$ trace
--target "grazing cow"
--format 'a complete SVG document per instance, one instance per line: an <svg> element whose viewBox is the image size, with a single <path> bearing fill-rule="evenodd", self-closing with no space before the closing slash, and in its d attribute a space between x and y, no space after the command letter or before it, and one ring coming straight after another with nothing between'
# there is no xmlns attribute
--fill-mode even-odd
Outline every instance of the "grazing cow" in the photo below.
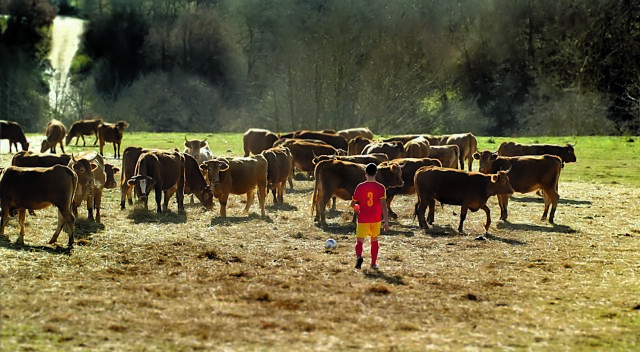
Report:
<svg viewBox="0 0 640 352"><path fill-rule="evenodd" d="M141 154L147 152L152 151L152 149L148 149L140 147L127 147L124 151L122 155L121 174L121 202L120 204L123 211L125 208L125 199L128 201L129 205L133 205L131 190L132 186L128 184L127 180L131 179L135 174L135 170L138 159Z"/></svg>
<svg viewBox="0 0 640 352"><path fill-rule="evenodd" d="M29 150L29 144L26 139L25 135L21 127L18 123L12 121L0 120L0 139L9 139L9 153L13 152L12 151L12 147L15 147L16 153L18 150L17 143L20 143L23 151Z"/></svg>
<svg viewBox="0 0 640 352"><path fill-rule="evenodd" d="M220 217L226 217L226 207L229 194L234 194L239 195L246 194L247 197L244 212L247 213L250 208L254 198L254 189L257 189L259 204L262 216L265 217L265 203L267 190L268 162L266 158L262 155L258 154L250 157L241 157L229 159L223 158L212 159L204 162L200 167L206 170L210 189L214 192L214 196L218 198L221 206L220 213Z"/></svg>
<svg viewBox="0 0 640 352"><path fill-rule="evenodd" d="M430 149L430 145L429 141L422 136L419 136L409 141L404 144L404 149L405 153L404 157L411 158L425 158L429 157Z"/></svg>
<svg viewBox="0 0 640 352"><path fill-rule="evenodd" d="M292 177L293 161L293 157L288 147L273 147L260 153L264 156L268 163L267 184L267 188L272 191L274 202L274 204L283 203L283 198L286 182Z"/></svg>
<svg viewBox="0 0 640 352"><path fill-rule="evenodd" d="M129 126L127 122L123 121L119 121L114 124L108 123L104 123L99 126L98 131L99 146L100 154L104 155L103 151L105 143L109 142L113 143L114 153L114 158L120 158L120 148L123 136L124 129Z"/></svg>
<svg viewBox="0 0 640 352"><path fill-rule="evenodd" d="M402 142L396 141L391 142L375 142L368 145L363 149L362 154L383 153L387 155L389 160L405 157L405 152L404 147Z"/></svg>
<svg viewBox="0 0 640 352"><path fill-rule="evenodd" d="M477 150L477 139L472 133L468 132L469 133L447 135L443 135L441 141L440 145L457 145L459 148L459 155L460 169L463 170L465 169L464 165L465 159L468 163L468 171L472 171L472 165L474 160L473 155Z"/></svg>
<svg viewBox="0 0 640 352"><path fill-rule="evenodd" d="M98 144L98 130L99 126L103 123L103 119L90 119L86 120L79 120L73 123L70 128L65 139L65 143L68 147L74 137L76 138L75 146L77 146L80 138L84 139L83 140L83 146L86 146L85 135L95 135L94 145Z"/></svg>
<svg viewBox="0 0 640 352"><path fill-rule="evenodd" d="M362 154L362 152L365 147L373 142L372 140L361 136L358 136L348 141L348 151L347 155L357 155Z"/></svg>
<svg viewBox="0 0 640 352"><path fill-rule="evenodd" d="M349 141L358 136L372 140L374 136L373 132L368 128L364 127L360 128L353 128L340 130L335 133L343 137L348 141Z"/></svg>
<svg viewBox="0 0 640 352"><path fill-rule="evenodd" d="M429 151L429 157L434 159L438 159L442 163L442 167L457 169L459 161L459 147L456 145L431 145Z"/></svg>
<svg viewBox="0 0 640 352"><path fill-rule="evenodd" d="M186 195L190 194L195 196L206 209L213 209L213 192L208 188L206 179L203 175L196 159L187 153L183 154L185 163L184 164L184 194Z"/></svg>
<svg viewBox="0 0 640 352"><path fill-rule="evenodd" d="M267 149L271 148L274 144L279 138L276 134L268 130L264 129L250 128L245 132L243 136L243 140L244 156L248 156L252 153L256 155Z"/></svg>
<svg viewBox="0 0 640 352"><path fill-rule="evenodd" d="M348 148L348 140L343 137L338 135L334 133L318 132L314 131L303 131L294 137L300 139L314 139L323 141L337 149L341 149L347 152Z"/></svg>
<svg viewBox="0 0 640 352"><path fill-rule="evenodd" d="M11 165L23 167L50 167L54 165L62 165L67 166L71 159L71 155L66 154L56 155L44 154L40 154L34 153L30 151L20 151L12 157Z"/></svg>
<svg viewBox="0 0 640 352"><path fill-rule="evenodd" d="M542 189L545 205L542 220L546 219L551 204L551 210L549 216L549 222L553 224L555 211L559 200L558 187L558 182L562 166L562 159L555 155L547 154L540 156L503 157L489 151L485 151L481 153L474 153L474 158L480 161L480 172L487 173L494 173L500 170L510 169L508 175L512 186L515 192L526 193ZM507 216L508 196L499 195L498 198L501 211L501 220L507 220Z"/></svg>
<svg viewBox="0 0 640 352"><path fill-rule="evenodd" d="M511 142L502 142L497 151L498 156L513 156L536 155L541 155L546 154L555 155L561 158L563 162L567 163L576 162L576 157L573 144L568 143L564 146L547 144L522 144Z"/></svg>
<svg viewBox="0 0 640 352"><path fill-rule="evenodd" d="M139 199L144 203L145 209L148 209L148 197L152 189L155 193L156 207L157 213L161 213L168 210L169 199L175 192L178 205L178 211L184 211L184 202L183 204L185 180L184 178L185 172L185 165L184 157L179 151L149 151L141 154L138 159L136 164L134 176L127 180L127 184L135 189Z"/></svg>
<svg viewBox="0 0 640 352"><path fill-rule="evenodd" d="M52 205L56 206L58 210L58 224L55 232L48 244L55 244L63 227L67 224L69 231L68 247L72 246L74 241L73 234L75 226L75 217L72 210L72 204L78 180L77 176L68 166L56 165L47 168L36 168L11 166L5 169L0 179L0 208L2 212L2 220L0 226L0 236L4 236L4 232L11 209L18 209L19 221L21 229L17 243L24 244L26 210L44 209Z"/></svg>
<svg viewBox="0 0 640 352"><path fill-rule="evenodd" d="M403 144L407 143L409 141L422 136L423 135L396 135L398 136L393 136L383 139L382 142L400 142Z"/></svg>
<svg viewBox="0 0 640 352"><path fill-rule="evenodd" d="M59 144L63 154L64 152L65 154L63 140L65 138L66 130L65 126L60 121L53 119L47 125L45 136L46 134L46 139L42 141L40 153L44 153L48 150L53 153L56 153L56 145Z"/></svg>
<svg viewBox="0 0 640 352"><path fill-rule="evenodd" d="M396 187L388 189L386 194L387 198L387 205L388 213L393 219L397 219L397 215L391 208L391 204L396 195L410 195L416 193L414 182L414 177L417 170L424 166L441 166L441 162L439 160L431 158L401 158L390 161L400 165L402 169L402 175L403 185L400 187Z"/></svg>
<svg viewBox="0 0 640 352"><path fill-rule="evenodd" d="M325 160L317 164L314 173L315 179L313 196L312 197L312 212L316 212L314 220L322 227L327 227L325 212L327 203L334 195L344 200L351 200L356 187L360 183L366 181L365 172L365 165L345 161L335 160ZM380 164L376 176L376 180L385 186L388 190L393 187L399 187L403 185L402 176L402 170L398 164L385 162Z"/></svg>
<svg viewBox="0 0 640 352"><path fill-rule="evenodd" d="M302 140L295 139L291 139L282 145L290 149L293 159L294 167L298 168L300 171L309 173L313 172L315 166L313 163L314 156L325 155L339 155L342 153L332 146L325 144L313 143Z"/></svg>
<svg viewBox="0 0 640 352"><path fill-rule="evenodd" d="M434 220L435 202L437 200L444 204L457 205L461 206L460 220L458 228L459 232L463 233L463 226L468 210L475 212L480 209L484 210L486 214L486 220L485 229L487 233L491 223L490 210L486 204L489 197L500 194L513 194L507 171L500 171L496 174L486 175L481 173L431 166L424 166L415 173L414 184L416 188L417 199L414 216L417 216L421 227L428 229L428 224L432 224ZM425 211L429 207L429 213L425 222Z"/></svg>

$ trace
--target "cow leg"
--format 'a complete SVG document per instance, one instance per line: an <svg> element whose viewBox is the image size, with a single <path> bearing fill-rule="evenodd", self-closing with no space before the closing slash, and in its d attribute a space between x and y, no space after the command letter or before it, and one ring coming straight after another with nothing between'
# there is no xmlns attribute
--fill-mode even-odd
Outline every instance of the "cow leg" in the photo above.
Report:
<svg viewBox="0 0 640 352"><path fill-rule="evenodd" d="M425 212L427 208L427 203L418 199L419 200L415 203L414 210L414 216L417 216L419 224L420 227L423 228L428 229L428 226L425 219Z"/></svg>
<svg viewBox="0 0 640 352"><path fill-rule="evenodd" d="M485 204L480 208L485 211L486 215L486 219L485 230L487 234L488 234L491 221L490 211L489 207Z"/></svg>
<svg viewBox="0 0 640 352"><path fill-rule="evenodd" d="M122 180L121 189L121 203L120 201L121 210L123 210L126 208L125 205L125 199L128 199L129 203L129 205L132 205L133 201L132 203L131 194L128 192L130 191L130 187L126 184L126 180Z"/></svg>
<svg viewBox="0 0 640 352"><path fill-rule="evenodd" d="M56 243L60 233L64 226L64 225L68 225L69 234L68 247L72 247L74 240L75 218L71 212L69 208L65 208L63 212L59 206L58 209L58 219L59 217L58 225L54 234L50 240L48 244L52 245Z"/></svg>
<svg viewBox="0 0 640 352"><path fill-rule="evenodd" d="M3 207L2 212L2 218L0 222L0 237L3 236L4 236L4 232L7 222L9 218L9 208L7 207Z"/></svg>
<svg viewBox="0 0 640 352"><path fill-rule="evenodd" d="M388 193L387 198L387 204L388 214L391 218L396 219L397 219L398 215L391 209L391 202L393 201L394 197L394 195L389 195Z"/></svg>
<svg viewBox="0 0 640 352"><path fill-rule="evenodd" d="M461 208L460 220L458 228L458 232L463 233L464 233L463 229L463 225L464 221L465 220L467 215L468 209L467 207L463 205Z"/></svg>
<svg viewBox="0 0 640 352"><path fill-rule="evenodd" d="M255 190L253 189L246 193L246 204L244 209L244 213L248 213L249 210L253 202L255 196L254 193Z"/></svg>
<svg viewBox="0 0 640 352"><path fill-rule="evenodd" d="M95 134L94 146L97 145L99 139L98 136L97 131ZM83 142L84 140L84 135L83 137Z"/></svg>
<svg viewBox="0 0 640 352"><path fill-rule="evenodd" d="M274 188L271 190L273 197L273 203L276 204L278 203L277 197L276 192L277 194L277 190L278 189Z"/></svg>
<svg viewBox="0 0 640 352"><path fill-rule="evenodd" d="M427 216L426 222L431 225L432 225L434 221L435 207L435 198L429 198L427 201L427 205L429 209L428 218Z"/></svg>
<svg viewBox="0 0 640 352"><path fill-rule="evenodd" d="M95 220L96 223L101 223L101 216L100 214L101 206L102 190L98 190L94 196L94 200L93 205L94 203L95 211L96 215Z"/></svg>
<svg viewBox="0 0 640 352"><path fill-rule="evenodd" d="M61 140L60 143L59 141L60 147L61 149L63 154L65 153L63 143Z"/></svg>
<svg viewBox="0 0 640 352"><path fill-rule="evenodd" d="M18 244L24 244L25 225L26 213L26 209L20 207L19 212L19 216L20 232L19 237L17 241Z"/></svg>
<svg viewBox="0 0 640 352"><path fill-rule="evenodd" d="M87 197L87 203L88 219L92 221L96 221L94 219L94 213L95 197L92 191L90 193Z"/></svg>
<svg viewBox="0 0 640 352"><path fill-rule="evenodd" d="M555 189L549 189L543 191L545 205L543 215L541 220L543 221L546 219L550 204L551 206L551 211L549 215L549 223L554 223L554 217L558 201L559 201L559 195Z"/></svg>
<svg viewBox="0 0 640 352"><path fill-rule="evenodd" d="M114 141L113 145L114 153L114 159L117 159L116 148L116 144Z"/></svg>
<svg viewBox="0 0 640 352"><path fill-rule="evenodd" d="M83 147L87 146L86 145L86 142L84 136L82 136L83 142ZM78 144L79 137L76 137L76 147Z"/></svg>
<svg viewBox="0 0 640 352"><path fill-rule="evenodd" d="M283 204L284 202L283 198L286 186L286 181L284 181L277 184L278 203Z"/></svg>
<svg viewBox="0 0 640 352"><path fill-rule="evenodd" d="M508 216L508 205L509 195L504 194L500 194L498 195L497 196L498 200L500 209L501 211L500 220L506 221Z"/></svg>
<svg viewBox="0 0 640 352"><path fill-rule="evenodd" d="M161 207L163 191L157 187L154 191L155 199L157 207L157 213L162 213L162 207Z"/></svg>
<svg viewBox="0 0 640 352"><path fill-rule="evenodd" d="M221 204L220 215L222 217L226 217L226 208L228 200L229 194L224 194L219 198L220 206Z"/></svg>
<svg viewBox="0 0 640 352"><path fill-rule="evenodd" d="M336 211L336 197L334 196L330 199L332 200L332 204L331 209L332 211Z"/></svg>
<svg viewBox="0 0 640 352"><path fill-rule="evenodd" d="M267 194L266 179L265 182L259 185L258 186L257 191L258 195L258 199L261 212L261 216L264 217L265 215L265 206Z"/></svg>
<svg viewBox="0 0 640 352"><path fill-rule="evenodd" d="M294 169L292 168L291 172L288 177L288 182L291 190L292 188L293 190L293 184L292 179L293 181L293 175Z"/></svg>

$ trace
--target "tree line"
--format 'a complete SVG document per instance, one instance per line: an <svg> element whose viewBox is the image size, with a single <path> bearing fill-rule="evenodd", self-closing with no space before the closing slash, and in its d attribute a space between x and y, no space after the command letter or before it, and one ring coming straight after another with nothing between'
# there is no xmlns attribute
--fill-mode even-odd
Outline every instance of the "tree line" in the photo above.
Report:
<svg viewBox="0 0 640 352"><path fill-rule="evenodd" d="M0 0L2 32L0 39L0 118L23 122L27 130L38 129L52 116L70 121L94 112L110 120L123 119L131 122L131 130L212 132L221 131L242 131L251 126L279 131L367 126L377 133L446 133L470 131L480 135L570 135L637 134L640 129L640 61L635 59L640 53L640 3L627 0L552 1L548 0L399 0L394 2L354 0L77 0ZM42 74L43 53L49 44L42 28L49 26L55 13L86 18L87 26L72 69L72 86L76 88L65 108L51 109L46 102L46 75Z"/></svg>

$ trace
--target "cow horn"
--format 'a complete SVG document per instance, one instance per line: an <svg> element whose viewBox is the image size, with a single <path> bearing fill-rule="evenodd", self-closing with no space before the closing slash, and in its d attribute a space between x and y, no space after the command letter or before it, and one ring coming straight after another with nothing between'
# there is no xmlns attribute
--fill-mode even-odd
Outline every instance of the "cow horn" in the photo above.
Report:
<svg viewBox="0 0 640 352"><path fill-rule="evenodd" d="M185 142L188 142L188 140L185 134Z"/></svg>

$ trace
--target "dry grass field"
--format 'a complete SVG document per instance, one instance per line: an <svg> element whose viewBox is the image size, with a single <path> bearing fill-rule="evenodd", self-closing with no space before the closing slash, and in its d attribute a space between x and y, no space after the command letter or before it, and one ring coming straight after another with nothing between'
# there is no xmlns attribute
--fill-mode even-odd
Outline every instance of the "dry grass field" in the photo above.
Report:
<svg viewBox="0 0 640 352"><path fill-rule="evenodd" d="M425 233L412 217L415 196L399 196L393 203L399 217L381 239L380 272L354 270L354 229L346 201L338 201L338 212L329 212L328 229L316 228L309 213L313 182L298 180L286 194L284 206L273 206L269 197L266 217L261 219L256 203L249 214L242 213L244 197L231 196L226 220L219 217L219 205L207 213L198 204L186 206L186 213L178 213L172 201L171 212L159 215L139 209L119 210L119 190L108 190L103 206L103 225L86 221L86 208L80 211L74 249L67 249L65 233L58 240L59 247L46 245L55 228L56 212L51 208L29 217L24 246L15 244L20 225L12 218L0 243L0 351L192 351L313 351L534 350L539 351L636 350L640 344L640 188L619 185L562 181L559 187L561 198L554 225L539 221L544 205L536 194L515 195L510 202L510 222L497 221L499 212L495 198L490 201L493 222L486 242L473 239L484 232L484 212L468 213L464 234L457 233L459 207L447 206L436 211L435 226ZM324 241L332 236L338 243L336 250L325 250ZM6 147L0 157L1 165L8 165ZM365 260L368 255L368 240L365 245Z"/></svg>

